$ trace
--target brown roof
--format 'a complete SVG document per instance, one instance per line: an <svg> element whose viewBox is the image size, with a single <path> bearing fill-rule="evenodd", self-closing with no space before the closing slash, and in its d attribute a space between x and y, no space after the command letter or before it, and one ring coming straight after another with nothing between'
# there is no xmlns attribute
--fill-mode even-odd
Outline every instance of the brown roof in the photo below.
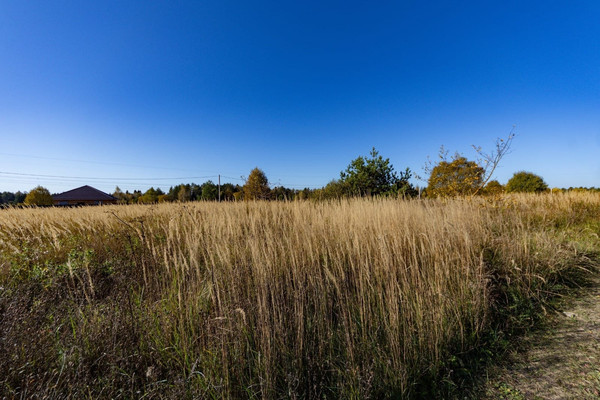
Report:
<svg viewBox="0 0 600 400"><path fill-rule="evenodd" d="M52 196L53 200L58 201L113 201L117 200L116 198L99 190L87 185L77 188L58 194Z"/></svg>

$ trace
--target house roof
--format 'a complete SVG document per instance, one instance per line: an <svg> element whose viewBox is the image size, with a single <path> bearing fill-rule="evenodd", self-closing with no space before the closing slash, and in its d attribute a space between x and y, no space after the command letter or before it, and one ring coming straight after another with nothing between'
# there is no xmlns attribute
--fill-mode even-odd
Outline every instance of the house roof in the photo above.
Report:
<svg viewBox="0 0 600 400"><path fill-rule="evenodd" d="M117 200L116 198L99 190L87 185L81 187L70 190L62 193L56 194L52 196L53 200L58 201L112 201Z"/></svg>

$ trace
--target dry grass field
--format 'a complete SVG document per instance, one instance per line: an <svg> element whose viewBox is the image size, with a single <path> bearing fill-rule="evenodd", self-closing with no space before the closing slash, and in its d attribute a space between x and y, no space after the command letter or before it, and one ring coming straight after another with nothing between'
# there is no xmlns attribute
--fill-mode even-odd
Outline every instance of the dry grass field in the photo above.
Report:
<svg viewBox="0 0 600 400"><path fill-rule="evenodd" d="M441 200L350 200L327 202L194 203L76 208L0 209L0 397L77 398L396 398L449 397L460 392L481 366L509 341L511 334L530 327L543 312L548 300L567 286L579 283L594 268L600 230L600 196L591 193Z"/></svg>

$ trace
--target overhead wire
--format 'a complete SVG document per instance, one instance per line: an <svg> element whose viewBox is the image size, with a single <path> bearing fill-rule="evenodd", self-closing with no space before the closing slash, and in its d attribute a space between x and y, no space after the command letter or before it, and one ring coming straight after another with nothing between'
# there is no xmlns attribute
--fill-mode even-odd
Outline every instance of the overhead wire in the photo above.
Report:
<svg viewBox="0 0 600 400"><path fill-rule="evenodd" d="M37 182L40 180L59 183L78 182L87 182L92 181L97 184L113 184L118 183L130 185L163 185L170 182L163 181L179 181L199 179L206 179L217 178L219 175L215 173L211 175L197 176L171 177L137 177L133 178L111 177L98 177L76 176L54 175L34 174L0 171L0 178L7 179L13 177L12 182L18 181L16 177L31 178L22 182ZM82 160L31 155L0 152L0 155L16 157L21 157L80 163L114 165L168 170L191 171L186 169L151 166L146 166L115 162ZM319 185L312 185L283 183L277 181L271 183L274 185L300 189L307 188L312 189L322 187ZM220 175L221 178L242 182L246 181L242 173L236 177L225 175Z"/></svg>
<svg viewBox="0 0 600 400"><path fill-rule="evenodd" d="M111 165L124 166L142 168L149 169L175 170L180 171L192 171L187 169L168 167L154 166L124 163L117 162L99 161L85 160L71 159L52 157L31 155L0 152L0 156L20 157L29 158L48 160L67 162L86 163L90 164Z"/></svg>
<svg viewBox="0 0 600 400"><path fill-rule="evenodd" d="M226 175L178 176L180 177L130 177L126 178L120 177L77 176L23 173L8 171L0 171L0 178L11 181L14 183L39 183L39 181L64 184L73 183L85 183L91 181L96 184L113 185L111 184L134 185L146 186L145 185L155 186L169 184L179 181L180 182L201 179L215 179L219 177L240 182L246 182L242 176L238 178ZM271 184L277 186L284 186L291 189L302 189L306 188L313 189L321 187L317 185L306 185L294 183L283 183L276 181Z"/></svg>
<svg viewBox="0 0 600 400"><path fill-rule="evenodd" d="M144 177L128 178L106 177L92 177L74 176L52 175L21 173L12 172L0 171L0 175L25 176L29 177L44 178L51 178L74 179L97 180L126 181L143 180L151 181L162 180L171 180L194 179L198 179L213 178L219 176L217 175L196 176L192 177L154 177L150 178Z"/></svg>

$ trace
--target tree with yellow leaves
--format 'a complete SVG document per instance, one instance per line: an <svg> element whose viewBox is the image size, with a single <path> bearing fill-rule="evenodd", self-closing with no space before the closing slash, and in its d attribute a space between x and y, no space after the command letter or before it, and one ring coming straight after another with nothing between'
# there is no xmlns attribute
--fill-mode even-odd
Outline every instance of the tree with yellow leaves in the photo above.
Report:
<svg viewBox="0 0 600 400"><path fill-rule="evenodd" d="M435 197L442 196L473 196L477 194L481 194L504 156L509 153L512 142L515 136L513 128L506 139L497 138L494 151L487 153L479 146L472 145L479 157L477 161L470 161L456 152L450 161L447 157L448 152L441 146L439 156L440 160L438 164L434 166L432 162L428 161L424 168L425 172L429 174L428 185L426 191L427 195Z"/></svg>
<svg viewBox="0 0 600 400"><path fill-rule="evenodd" d="M429 196L438 197L472 195L481 187L484 173L484 169L475 162L467 160L465 157L455 154L451 160L443 159L432 169L428 182L427 193Z"/></svg>
<svg viewBox="0 0 600 400"><path fill-rule="evenodd" d="M53 205L53 200L49 190L41 186L37 186L29 192L25 198L24 203L25 205L36 206L44 206Z"/></svg>
<svg viewBox="0 0 600 400"><path fill-rule="evenodd" d="M246 182L243 187L244 200L264 200L269 199L270 195L270 190L268 180L264 172L257 167L251 171Z"/></svg>

